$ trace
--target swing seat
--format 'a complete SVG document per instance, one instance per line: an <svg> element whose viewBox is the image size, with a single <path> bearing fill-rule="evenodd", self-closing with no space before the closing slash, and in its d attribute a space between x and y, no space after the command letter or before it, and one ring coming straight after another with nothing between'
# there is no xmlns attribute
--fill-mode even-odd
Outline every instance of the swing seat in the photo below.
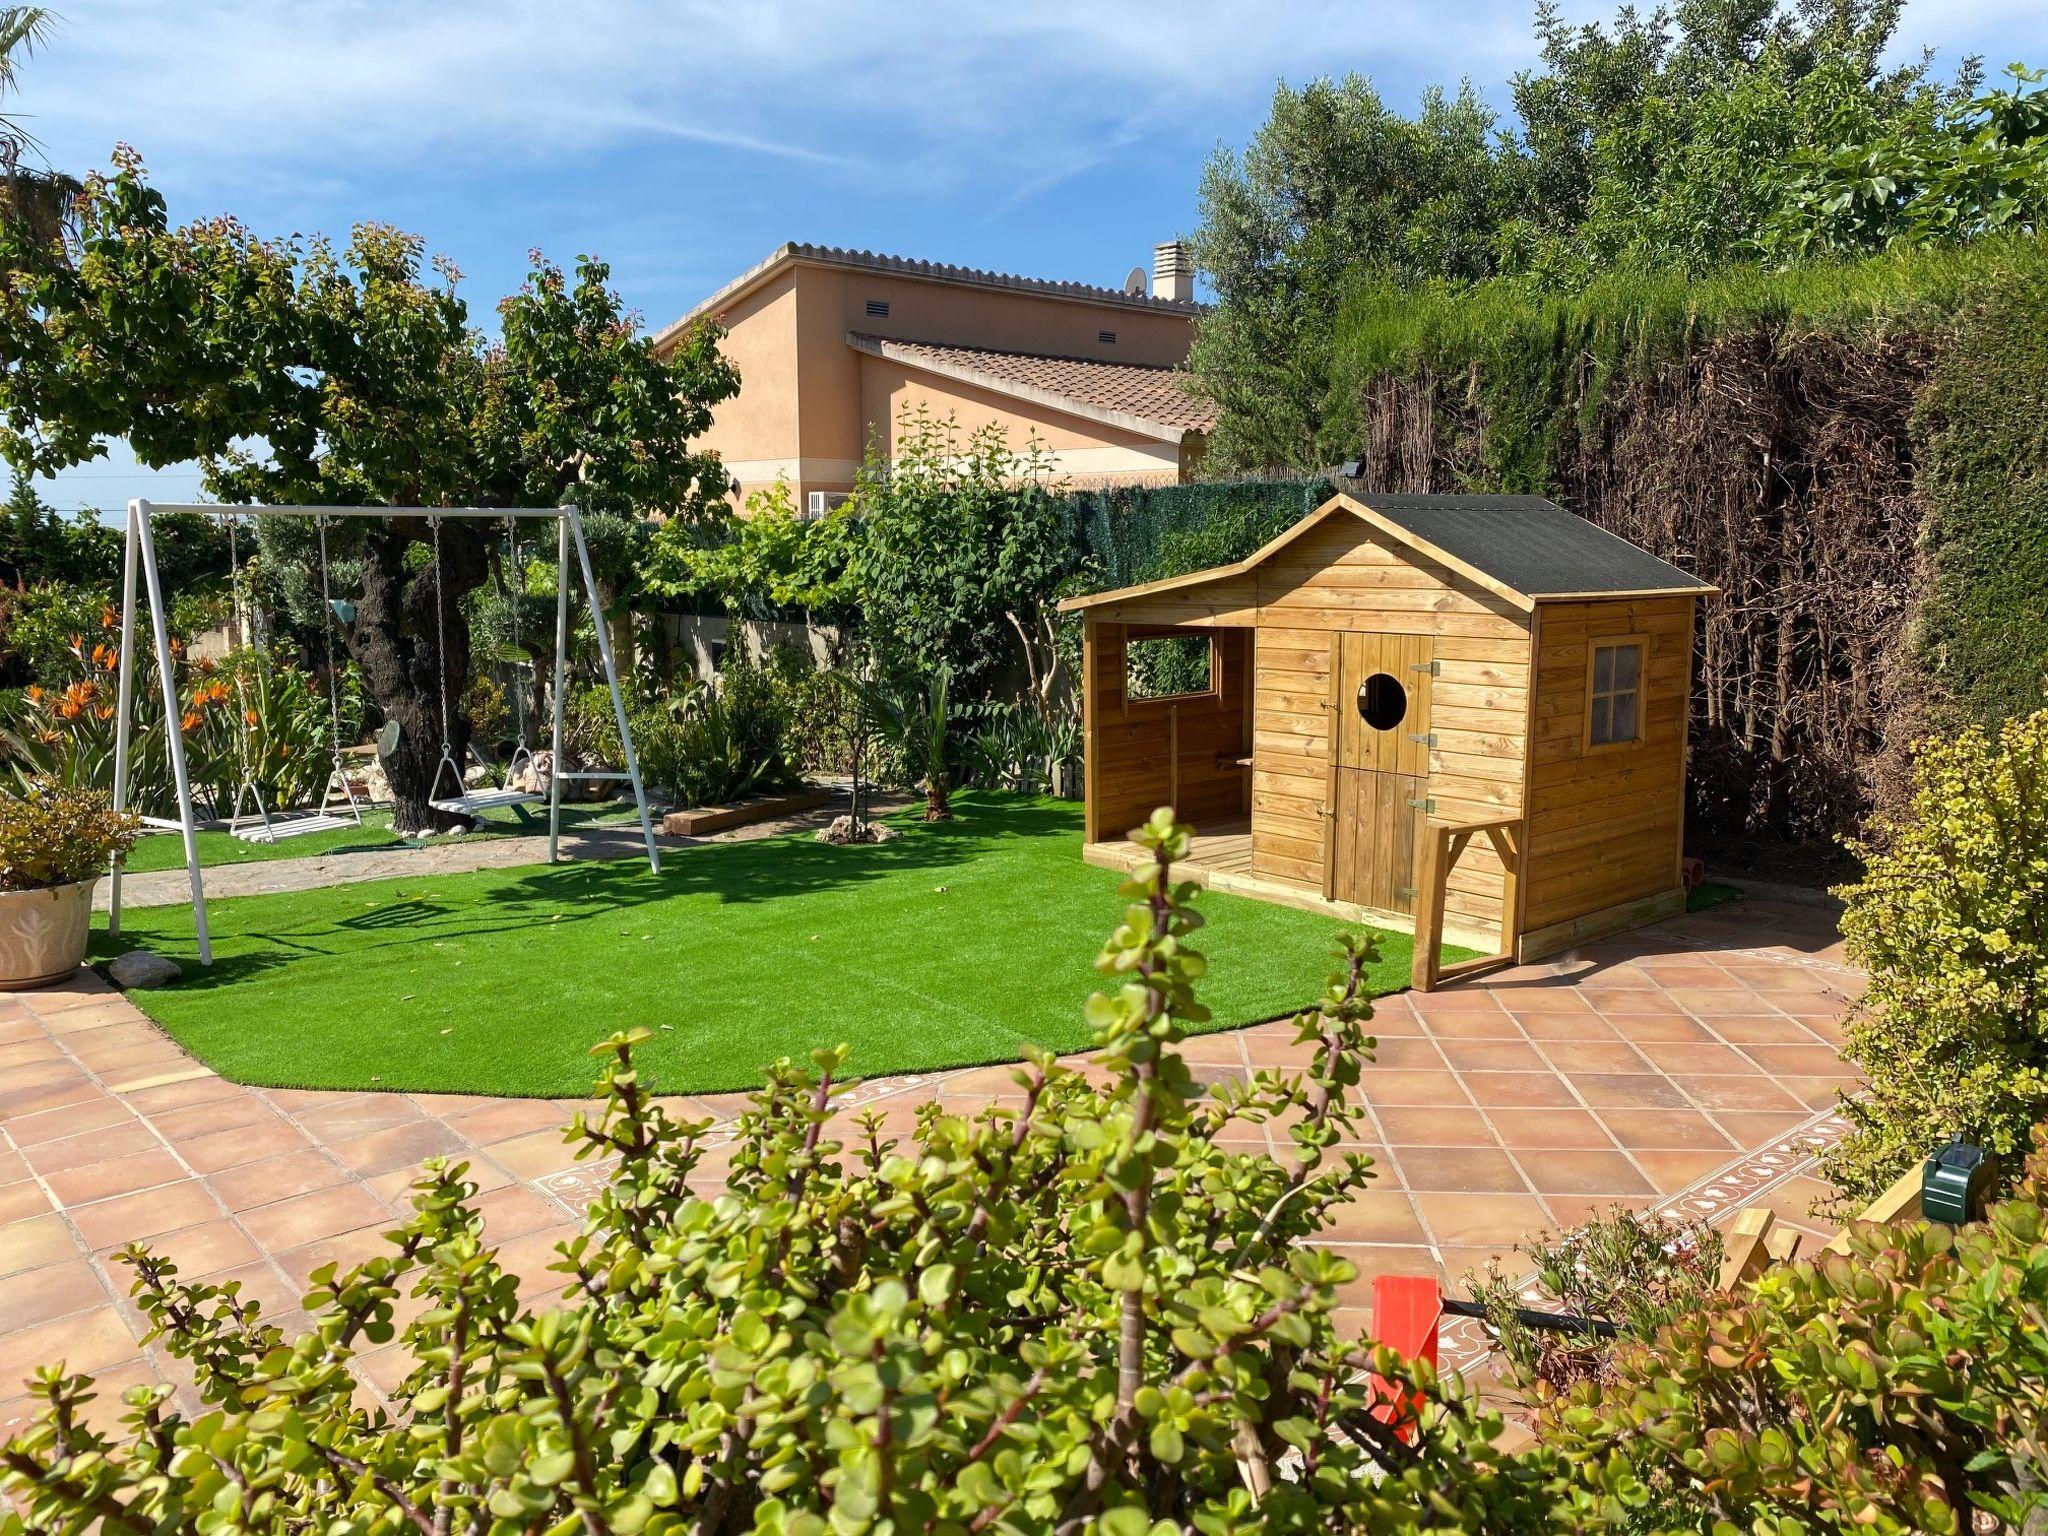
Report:
<svg viewBox="0 0 2048 1536"><path fill-rule="evenodd" d="M239 789L227 829L238 841L268 845L303 835L362 826L362 814L337 750L320 805L314 810L273 816L267 811L261 792L252 780L245 779ZM332 808L337 782L347 805L345 812L338 813ZM244 802L253 802L254 817L244 817Z"/></svg>
<svg viewBox="0 0 2048 1536"><path fill-rule="evenodd" d="M251 843L269 844L306 834L353 827L361 824L354 818L324 813L314 813L257 823L234 830L233 835L240 840Z"/></svg>
<svg viewBox="0 0 2048 1536"><path fill-rule="evenodd" d="M539 791L510 788L510 780L518 773L521 757L526 758L530 768L532 760L531 753L522 745L515 750L504 771L506 786L467 789L448 749L444 746L442 762L438 768L428 804L437 810L457 815L474 815L485 811L540 803L545 798ZM455 794L443 797L438 794L444 779L452 779L457 789Z"/></svg>
<svg viewBox="0 0 2048 1536"><path fill-rule="evenodd" d="M532 791L498 788L471 790L459 796L433 799L428 803L435 809L454 814L474 814L488 810L539 803L544 797Z"/></svg>

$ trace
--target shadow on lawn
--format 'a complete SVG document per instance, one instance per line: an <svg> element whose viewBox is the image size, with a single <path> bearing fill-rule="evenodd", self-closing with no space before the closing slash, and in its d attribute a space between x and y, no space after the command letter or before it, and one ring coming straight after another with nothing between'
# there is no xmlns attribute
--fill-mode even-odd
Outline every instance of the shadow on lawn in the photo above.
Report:
<svg viewBox="0 0 2048 1536"><path fill-rule="evenodd" d="M910 871L957 868L1009 842L1050 838L1074 839L1074 865L1079 870L1079 806L989 792L956 796L956 818L950 822L923 823L913 809L890 818L903 834L883 844L837 846L820 843L808 832L730 843L704 843L666 850L659 877L631 860L588 862L490 872L498 884L476 899L441 900L434 888L442 883L478 879L481 872L406 880L413 887L347 916L321 916L272 928L240 926L233 921L243 903L327 897L345 902L368 887L339 885L293 897L239 897L218 903L213 966L189 969L175 990L188 993L225 986L311 958L341 952L322 940L345 932L352 937L341 949L364 955L386 947L553 930L608 918L675 898L711 894L727 905L769 902L868 884ZM106 959L135 944L110 942L103 930L93 933L93 958ZM364 943L363 935L389 935Z"/></svg>

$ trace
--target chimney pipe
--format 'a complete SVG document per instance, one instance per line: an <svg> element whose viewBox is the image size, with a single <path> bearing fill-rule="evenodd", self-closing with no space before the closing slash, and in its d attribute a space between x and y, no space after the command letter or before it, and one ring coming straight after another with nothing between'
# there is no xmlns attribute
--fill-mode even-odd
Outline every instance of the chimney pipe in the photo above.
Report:
<svg viewBox="0 0 2048 1536"><path fill-rule="evenodd" d="M1183 242L1174 240L1155 245L1152 290L1153 298L1177 301L1191 301L1194 296L1194 266L1190 252Z"/></svg>

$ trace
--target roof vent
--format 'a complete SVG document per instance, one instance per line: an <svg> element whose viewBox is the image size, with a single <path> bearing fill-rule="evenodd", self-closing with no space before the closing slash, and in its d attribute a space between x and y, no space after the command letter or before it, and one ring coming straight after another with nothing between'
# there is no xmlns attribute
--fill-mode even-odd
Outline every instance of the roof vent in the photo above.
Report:
<svg viewBox="0 0 2048 1536"><path fill-rule="evenodd" d="M1098 342L1104 345L1115 345L1117 338L1117 333L1112 330L1099 330L1098 335Z"/></svg>
<svg viewBox="0 0 2048 1536"><path fill-rule="evenodd" d="M866 301L865 309L866 315L870 317L885 318L890 315L890 305L888 301L870 299Z"/></svg>

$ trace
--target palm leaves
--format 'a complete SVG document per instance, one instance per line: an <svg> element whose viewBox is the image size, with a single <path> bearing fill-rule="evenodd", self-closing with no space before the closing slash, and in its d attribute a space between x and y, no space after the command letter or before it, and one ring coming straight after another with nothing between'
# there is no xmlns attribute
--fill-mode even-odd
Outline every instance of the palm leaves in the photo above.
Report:
<svg viewBox="0 0 2048 1536"><path fill-rule="evenodd" d="M858 734L884 740L902 752L907 777L926 788L926 821L950 819L948 766L949 670L941 666L927 679L908 681L893 677L863 677L840 674L849 691L857 718Z"/></svg>
<svg viewBox="0 0 2048 1536"><path fill-rule="evenodd" d="M57 238L70 196L79 189L77 181L56 171L24 167L23 156L38 144L17 119L0 111L0 216L21 219L44 241ZM54 35L57 14L40 5L0 5L0 101L18 89L21 65Z"/></svg>

